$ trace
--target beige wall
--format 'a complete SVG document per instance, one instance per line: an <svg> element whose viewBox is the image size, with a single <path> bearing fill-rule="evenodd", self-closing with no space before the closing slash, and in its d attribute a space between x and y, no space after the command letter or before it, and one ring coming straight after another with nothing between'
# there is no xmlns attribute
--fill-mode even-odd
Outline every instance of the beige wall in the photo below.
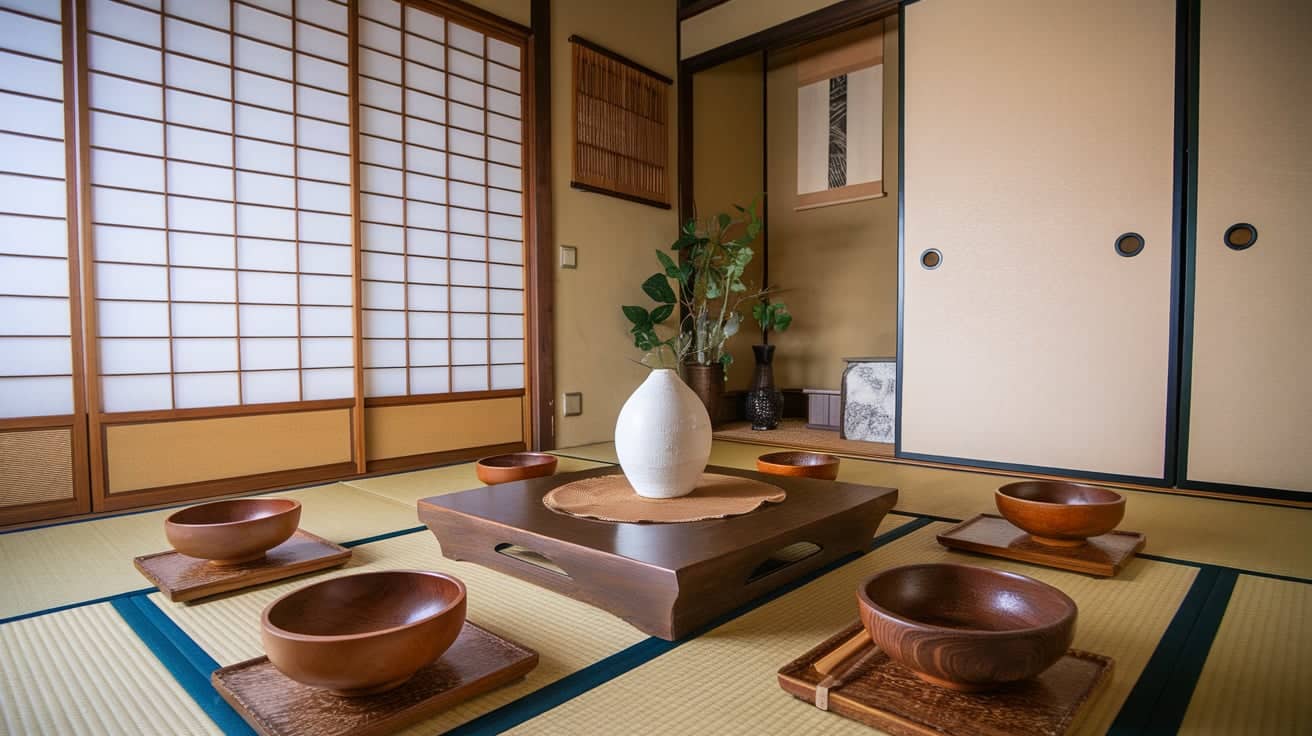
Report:
<svg viewBox="0 0 1312 736"><path fill-rule="evenodd" d="M681 22L681 58L685 59L836 3L839 0L731 0Z"/></svg>
<svg viewBox="0 0 1312 736"><path fill-rule="evenodd" d="M698 73L693 78L693 164L694 198L698 217L705 218L723 212L735 215L733 204L745 206L764 189L762 170L762 57L758 54L753 54ZM745 303L739 311L744 317L740 332L728 341L727 348L735 360L726 374L726 388L743 390L750 383L753 361L750 345L761 342L750 315L750 304ZM756 244L757 254L744 276L744 281L752 291L762 286L761 239Z"/></svg>
<svg viewBox="0 0 1312 736"><path fill-rule="evenodd" d="M785 290L781 295L795 317L790 331L770 338L778 346L775 358L776 383L787 388L839 388L844 357L869 355L892 356L896 354L897 268L897 230L898 38L896 17L885 19L884 53L883 178L886 197L797 211L796 159L797 111L796 65L789 54L771 55L768 77L768 107L769 261L771 281Z"/></svg>

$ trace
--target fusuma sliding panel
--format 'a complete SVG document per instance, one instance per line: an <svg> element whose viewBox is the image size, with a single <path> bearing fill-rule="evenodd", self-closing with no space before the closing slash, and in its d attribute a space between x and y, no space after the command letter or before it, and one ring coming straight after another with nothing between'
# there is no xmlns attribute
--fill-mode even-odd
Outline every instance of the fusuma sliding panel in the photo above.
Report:
<svg viewBox="0 0 1312 736"><path fill-rule="evenodd" d="M330 0L163 1L86 0L90 160L90 210L102 410L107 413L350 398L354 391L352 251L347 5Z"/></svg>
<svg viewBox="0 0 1312 736"><path fill-rule="evenodd" d="M1247 3L1205 0L1200 3L1196 181L1196 223L1191 232L1193 282L1192 351L1186 355L1190 376L1186 398L1187 456L1184 485L1223 485L1283 491L1312 491L1312 467L1308 449L1312 439L1312 383L1307 379L1312 361L1312 290L1312 250L1308 234L1312 229L1312 146L1308 139L1312 117L1312 5L1294 0L1259 0Z"/></svg>
<svg viewBox="0 0 1312 736"><path fill-rule="evenodd" d="M900 454L1155 480L1164 479L1172 346L1172 309L1176 3L1170 0L1124 0L1093 4L1071 0L930 0L904 8L904 205L900 436Z"/></svg>
<svg viewBox="0 0 1312 736"><path fill-rule="evenodd" d="M0 0L0 418L64 416L74 414L74 340L70 298L70 241L65 128L65 85L61 3L56 0L30 1Z"/></svg>
<svg viewBox="0 0 1312 736"><path fill-rule="evenodd" d="M431 6L386 0L361 0L359 27L359 71L364 368L366 397L385 397L524 388L525 383L523 134L521 86L522 47L434 13Z"/></svg>

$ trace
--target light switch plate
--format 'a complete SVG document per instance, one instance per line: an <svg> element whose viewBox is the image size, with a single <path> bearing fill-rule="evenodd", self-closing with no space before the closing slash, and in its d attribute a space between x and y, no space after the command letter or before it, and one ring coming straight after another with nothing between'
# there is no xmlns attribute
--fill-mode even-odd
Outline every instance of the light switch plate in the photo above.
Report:
<svg viewBox="0 0 1312 736"><path fill-rule="evenodd" d="M572 392L564 394L564 416L577 416L582 414L582 392Z"/></svg>
<svg viewBox="0 0 1312 736"><path fill-rule="evenodd" d="M572 269L577 269L577 250L576 246L560 245L560 264L561 268Z"/></svg>

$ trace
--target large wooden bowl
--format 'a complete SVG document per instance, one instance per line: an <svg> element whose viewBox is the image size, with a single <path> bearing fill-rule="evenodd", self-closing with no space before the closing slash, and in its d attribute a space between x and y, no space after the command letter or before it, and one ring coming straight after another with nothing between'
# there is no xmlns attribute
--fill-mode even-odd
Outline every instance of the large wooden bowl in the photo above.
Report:
<svg viewBox="0 0 1312 736"><path fill-rule="evenodd" d="M479 479L486 484L490 485L553 475L557 469L558 460L556 456L545 453L513 453L482 458L476 463L476 472Z"/></svg>
<svg viewBox="0 0 1312 736"><path fill-rule="evenodd" d="M1087 538L1103 535L1115 529L1125 514L1125 500L1120 494L1103 487L1060 481L1022 481L1001 486L995 493L997 507L1004 518L1029 534L1035 542L1057 546L1078 546L1084 544Z"/></svg>
<svg viewBox="0 0 1312 736"><path fill-rule="evenodd" d="M466 613L466 588L456 577L434 572L401 570L364 573L321 581L284 595L265 608L262 617L262 641L266 654L278 670L293 680L349 697L381 693L406 683L419 669L440 657L455 641L464 625Z"/></svg>
<svg viewBox="0 0 1312 736"><path fill-rule="evenodd" d="M262 559L266 552L290 538L298 528L301 514L300 501L282 498L248 498L212 502L190 507L174 513L165 520L166 538L176 550L187 556L208 560L215 565L235 565Z"/></svg>
<svg viewBox="0 0 1312 736"><path fill-rule="evenodd" d="M911 669L920 679L949 689L970 692L986 690L1039 675L1063 656L1072 642L1077 614L1076 603L1060 590L1026 576L978 567L952 564L923 564L889 568L862 582L856 593L861 620L874 642L895 661Z"/></svg>
<svg viewBox="0 0 1312 736"><path fill-rule="evenodd" d="M828 480L836 480L840 461L838 457L827 454L793 451L763 454L757 458L757 468L759 472L784 476L814 478Z"/></svg>

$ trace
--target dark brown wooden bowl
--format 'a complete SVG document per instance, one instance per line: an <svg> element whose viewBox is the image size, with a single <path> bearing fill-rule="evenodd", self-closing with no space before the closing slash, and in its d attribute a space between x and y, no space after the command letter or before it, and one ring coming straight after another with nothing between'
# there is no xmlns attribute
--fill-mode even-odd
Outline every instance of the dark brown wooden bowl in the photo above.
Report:
<svg viewBox="0 0 1312 736"><path fill-rule="evenodd" d="M763 454L756 461L758 472L784 476L814 478L828 480L836 480L840 461L838 457L828 454L792 451Z"/></svg>
<svg viewBox="0 0 1312 736"><path fill-rule="evenodd" d="M483 458L477 461L476 472L479 479L486 484L490 485L553 475L557 469L558 460L556 456L545 453L530 453L526 452L500 455Z"/></svg>
<svg viewBox="0 0 1312 736"><path fill-rule="evenodd" d="M466 588L459 579L445 574L412 569L363 573L321 581L284 595L265 608L262 617L262 642L267 656L277 669L293 680L346 697L376 694L401 686L425 665L437 659L454 643L464 625L466 613Z"/></svg>
<svg viewBox="0 0 1312 736"><path fill-rule="evenodd" d="M1078 546L1084 544L1086 539L1111 532L1122 520L1125 510L1125 499L1119 494L1104 487L1059 481L1041 481L1035 480L1006 484L997 489L995 496L997 507L1002 516L1015 526L1029 533L1035 542L1056 546Z"/></svg>
<svg viewBox="0 0 1312 736"><path fill-rule="evenodd" d="M918 564L887 569L862 582L857 591L859 615L872 640L893 660L911 669L920 679L949 689L970 692L986 690L1039 675L1064 655L1073 639L1077 608L1073 600L1056 588L1022 575L978 567L952 564Z"/></svg>
<svg viewBox="0 0 1312 736"><path fill-rule="evenodd" d="M190 507L174 513L165 519L166 537L174 549L186 556L209 560L212 564L221 566L241 564L262 559L267 551L289 539L297 530L301 515L300 501L282 498L247 498L212 502Z"/></svg>

